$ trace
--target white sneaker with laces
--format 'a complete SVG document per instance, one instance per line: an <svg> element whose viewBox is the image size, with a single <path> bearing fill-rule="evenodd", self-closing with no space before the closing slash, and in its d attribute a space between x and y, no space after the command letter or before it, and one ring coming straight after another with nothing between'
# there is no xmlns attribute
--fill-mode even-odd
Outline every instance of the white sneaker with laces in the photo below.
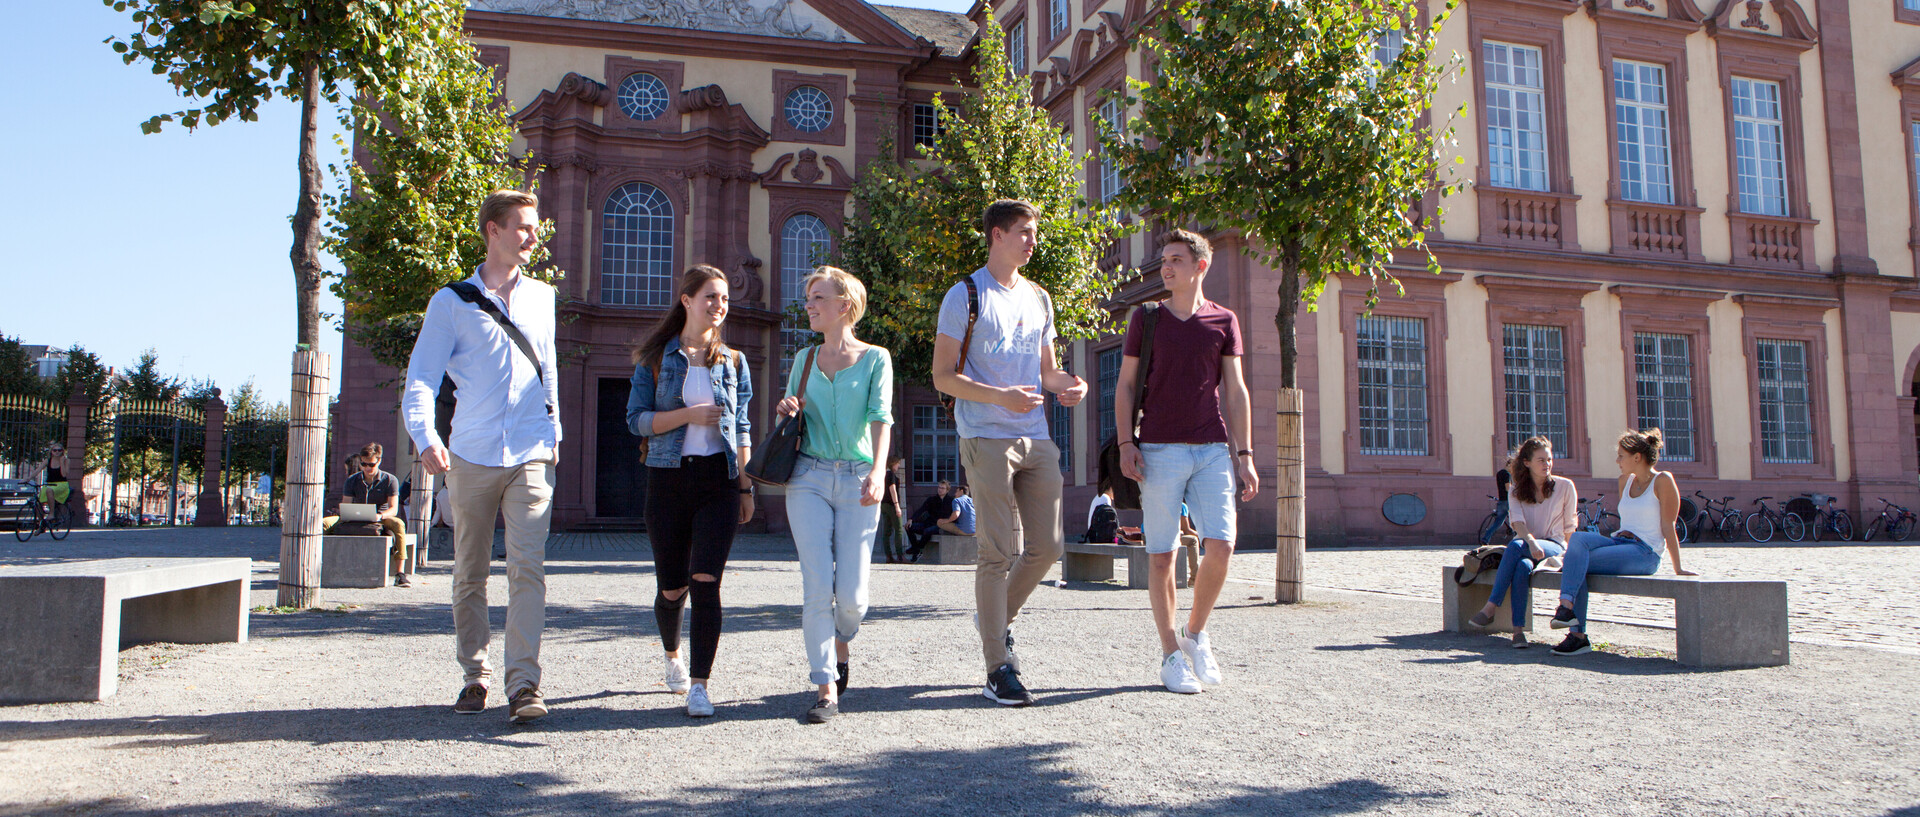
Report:
<svg viewBox="0 0 1920 817"><path fill-rule="evenodd" d="M666 662L665 675L665 684L671 693L684 694L688 693L691 685L691 679L684 659L676 657L668 657Z"/></svg>
<svg viewBox="0 0 1920 817"><path fill-rule="evenodd" d="M1160 673L1162 681L1168 691L1184 694L1194 694L1203 691L1203 687L1192 671L1184 652L1177 650L1164 658Z"/></svg>
<svg viewBox="0 0 1920 817"><path fill-rule="evenodd" d="M1186 655L1198 679L1203 683L1210 685L1218 685L1223 683L1224 679L1211 649L1209 640L1206 632L1191 633L1183 626L1176 631L1176 641L1182 653Z"/></svg>
<svg viewBox="0 0 1920 817"><path fill-rule="evenodd" d="M715 711L705 684L692 684L687 700L687 712L690 717L701 718L713 716Z"/></svg>

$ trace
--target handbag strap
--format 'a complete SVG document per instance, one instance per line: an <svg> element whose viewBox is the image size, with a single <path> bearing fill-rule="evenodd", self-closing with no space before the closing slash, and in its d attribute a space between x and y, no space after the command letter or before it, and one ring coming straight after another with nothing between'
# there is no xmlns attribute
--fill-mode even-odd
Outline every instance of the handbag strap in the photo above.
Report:
<svg viewBox="0 0 1920 817"><path fill-rule="evenodd" d="M1139 371L1133 386L1132 415L1129 428L1136 440L1139 418L1143 411L1143 403L1146 381L1151 370L1154 347L1155 329L1160 310L1159 303L1148 303L1141 307L1143 326Z"/></svg>
<svg viewBox="0 0 1920 817"><path fill-rule="evenodd" d="M968 318L960 352L956 361L954 372L962 375L967 360L973 334L979 311L979 300L978 287L970 272L963 280L968 296Z"/></svg>
<svg viewBox="0 0 1920 817"><path fill-rule="evenodd" d="M814 362L815 355L820 347L816 346L809 348L805 365L802 372L798 396L804 406L804 400Z"/></svg>

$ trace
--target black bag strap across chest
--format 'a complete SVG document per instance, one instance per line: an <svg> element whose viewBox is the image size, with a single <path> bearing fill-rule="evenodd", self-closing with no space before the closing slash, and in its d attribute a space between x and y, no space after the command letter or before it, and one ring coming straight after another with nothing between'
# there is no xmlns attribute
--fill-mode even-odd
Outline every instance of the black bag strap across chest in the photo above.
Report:
<svg viewBox="0 0 1920 817"><path fill-rule="evenodd" d="M518 349L532 362L539 380L544 386L544 367L527 337L499 307L476 286L469 281L459 281L447 285L447 289L451 290L464 301L471 303L490 316L499 324Z"/></svg>

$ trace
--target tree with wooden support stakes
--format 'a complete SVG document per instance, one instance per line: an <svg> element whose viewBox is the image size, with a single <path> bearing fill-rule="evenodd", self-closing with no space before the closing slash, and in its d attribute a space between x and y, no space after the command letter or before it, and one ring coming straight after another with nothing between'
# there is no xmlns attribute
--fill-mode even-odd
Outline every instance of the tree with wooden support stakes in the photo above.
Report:
<svg viewBox="0 0 1920 817"><path fill-rule="evenodd" d="M301 126L296 160L300 182L292 218L293 238L290 257L296 292L297 320L286 477L287 501L282 541L279 605L302 608L318 604L320 510L324 495L328 356L319 350L321 322L319 313L322 179L318 142L319 103L335 103L355 87L394 89L406 94L434 76L445 39L465 37L460 25L466 4L460 0L291 0L257 4L240 0L103 0L113 10L129 14L137 29L125 38L108 40L129 65L143 60L199 106L152 117L140 126L152 134L172 122L191 129L232 120L255 121L260 104L282 95L301 105Z"/></svg>
<svg viewBox="0 0 1920 817"><path fill-rule="evenodd" d="M1453 142L1451 127L1437 128L1428 115L1433 93L1455 60L1434 61L1438 31L1458 0L1425 12L1412 0L1188 0L1168 3L1142 36L1157 58L1154 82L1131 79L1123 98L1131 113L1122 129L1098 119L1103 152L1118 164L1127 185L1120 206L1245 237L1245 251L1278 273L1280 364L1276 599L1284 604L1302 600L1305 533L1304 399L1297 378L1296 320L1301 305L1313 308L1329 277L1345 274L1366 280L1369 307L1383 288L1401 289L1394 277L1395 252L1419 253L1431 273L1439 269L1423 238L1440 213L1423 214L1434 193L1451 193L1455 185L1440 183L1443 151Z"/></svg>

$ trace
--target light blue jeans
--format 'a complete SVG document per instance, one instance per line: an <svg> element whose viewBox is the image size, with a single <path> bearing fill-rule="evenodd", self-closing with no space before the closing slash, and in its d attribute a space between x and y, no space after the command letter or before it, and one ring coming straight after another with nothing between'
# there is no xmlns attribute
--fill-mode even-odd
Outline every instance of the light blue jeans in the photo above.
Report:
<svg viewBox="0 0 1920 817"><path fill-rule="evenodd" d="M1510 612L1514 626L1523 626L1525 614L1530 604L1530 575L1536 564L1531 555L1531 551L1525 538L1515 538L1506 546L1489 599L1498 605L1506 591L1511 588ZM1536 536L1535 540L1547 558L1562 555L1567 549L1551 539Z"/></svg>
<svg viewBox="0 0 1920 817"><path fill-rule="evenodd" d="M1574 633L1584 633L1586 629L1588 598L1587 576L1591 574L1612 575L1653 575L1661 565L1661 554L1639 539L1623 533L1611 536L1590 531L1576 531L1571 537L1563 562L1560 599L1572 602L1574 613L1581 623L1571 628Z"/></svg>
<svg viewBox="0 0 1920 817"><path fill-rule="evenodd" d="M1139 445L1145 471L1140 484L1144 545L1148 553L1170 553L1177 547L1180 534L1181 507L1184 502L1199 538L1221 541L1231 548L1236 542L1236 479L1232 455L1226 443L1198 444L1167 444L1143 443Z"/></svg>
<svg viewBox="0 0 1920 817"><path fill-rule="evenodd" d="M822 460L802 455L795 466L794 474L785 486L788 523L796 545L803 582L802 633L810 664L810 684L829 684L838 678L833 640L853 641L869 605L868 586L872 548L879 523L880 505L860 505L862 487L873 466L862 461Z"/></svg>

